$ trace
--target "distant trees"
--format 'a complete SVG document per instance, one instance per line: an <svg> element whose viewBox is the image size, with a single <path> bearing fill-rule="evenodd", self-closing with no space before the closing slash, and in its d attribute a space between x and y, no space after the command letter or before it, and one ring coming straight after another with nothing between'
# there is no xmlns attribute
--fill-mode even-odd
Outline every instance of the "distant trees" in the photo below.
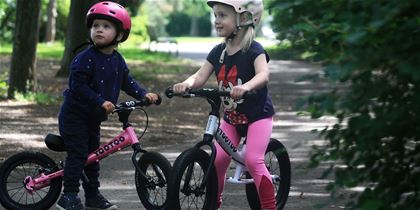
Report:
<svg viewBox="0 0 420 210"><path fill-rule="evenodd" d="M337 189L364 186L363 192L353 194L355 199L346 204L348 208L372 210L399 209L410 210L419 209L420 203L420 33L420 0L399 0L377 1L372 0L354 1L346 1L326 0L322 1L300 0L270 0L269 7L274 15L273 25L278 34L279 40L289 40L295 50L301 53L307 52L309 59L324 64L324 76L328 78L334 89L326 94L317 94L307 98L307 110L316 118L326 115L334 115L337 119L337 123L319 133L327 140L327 146L314 148L311 158L313 165L326 162L332 164L326 174L333 172L335 181L328 187L336 197ZM336 167L334 160L345 166Z"/></svg>
<svg viewBox="0 0 420 210"><path fill-rule="evenodd" d="M55 41L56 29L57 8L57 1L55 0L49 0L47 10L47 17L45 35L45 42L53 42Z"/></svg>

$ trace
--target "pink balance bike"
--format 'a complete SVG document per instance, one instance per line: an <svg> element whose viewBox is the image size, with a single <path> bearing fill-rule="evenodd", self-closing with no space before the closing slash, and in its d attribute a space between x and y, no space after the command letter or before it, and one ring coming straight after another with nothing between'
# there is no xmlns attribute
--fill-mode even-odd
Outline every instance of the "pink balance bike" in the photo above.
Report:
<svg viewBox="0 0 420 210"><path fill-rule="evenodd" d="M129 101L123 102L117 105L113 113L118 113L119 119L123 127L123 132L111 140L107 143L102 145L88 156L87 165L99 161L111 154L119 151L131 145L134 151L132 157L132 161L135 167L135 182L138 195L142 203L146 209L164 209L166 202L166 194L167 182L171 169L170 163L162 154L155 152L148 152L142 149L139 141L145 133L148 125L148 116L146 111L141 107L151 105L147 100L141 101ZM62 162L56 163L48 156L39 152L25 151L14 155L7 159L2 165L0 169L0 202L7 210L42 210L49 209L56 201L61 193L62 183L62 179L64 172ZM133 128L127 120L134 109L139 109L143 111L146 121L144 130L138 138ZM54 151L61 152L66 151L63 140L59 135L48 134L44 140L48 148ZM88 181L85 173L81 179ZM136 156L141 153L140 159ZM160 104L161 100L159 100L156 105Z"/></svg>

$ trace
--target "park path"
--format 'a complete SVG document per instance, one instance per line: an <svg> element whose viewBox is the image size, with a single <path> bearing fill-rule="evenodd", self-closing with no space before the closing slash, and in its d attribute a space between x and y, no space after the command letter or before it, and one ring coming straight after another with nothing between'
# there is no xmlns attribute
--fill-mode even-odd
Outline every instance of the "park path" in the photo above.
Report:
<svg viewBox="0 0 420 210"><path fill-rule="evenodd" d="M323 143L319 136L311 131L315 129L322 129L329 124L334 123L334 119L325 117L325 118L314 120L307 117L298 117L294 107L297 100L304 96L314 92L327 90L329 88L323 83L316 84L309 82L296 82L295 80L304 75L309 74L320 73L322 68L318 65L300 61L271 60L269 64L270 74L270 84L269 82L270 93L276 106L276 112L273 133L273 137L282 141L288 149L291 160L292 168L292 184L289 199L285 209L288 210L296 210L301 209L305 210L316 209L329 210L344 209L338 203L343 203L339 201L333 201L325 190L326 185L332 180L320 178L323 171L326 167L321 166L320 168L310 169L306 166L309 162L308 154L312 145L319 145ZM246 201L244 186L231 185L227 184L224 194L224 201L222 209L231 210L240 210L249 208ZM195 43L180 43L178 47L180 57L191 59L197 62L202 63L210 49L217 43L207 43L203 44ZM188 140L175 145L159 145L159 151L168 158L172 163L179 154L184 150L192 146L201 136L185 136ZM110 180L108 187L110 193L116 190L123 192L125 198L130 197L138 204L134 186L125 186L125 190L118 186L113 186L114 182ZM122 206L127 205L127 199L122 198L113 200ZM158 46L158 50L163 51L169 50L164 46ZM137 205L141 210L141 205Z"/></svg>
<svg viewBox="0 0 420 210"><path fill-rule="evenodd" d="M315 120L305 117L298 117L294 105L299 98L314 92L327 90L325 83L296 82L297 78L306 74L320 73L321 69L318 65L300 61L271 60L269 64L270 74L269 89L276 108L276 112L273 133L273 137L282 141L288 149L292 166L292 184L289 199L285 210L296 210L300 209L307 210L314 209L331 210L344 209L339 205L342 201L332 201L325 189L326 185L332 180L320 179L324 166L314 169L307 168L309 151L312 145L318 145L324 142L315 134L310 131L314 129L323 129L326 125L334 123L334 119L326 118ZM101 163L101 190L104 195L119 206L121 210L144 209L139 201L134 184L134 171L130 160L132 152L128 149L116 154L111 158L104 159ZM31 105L21 105L19 114L27 121L23 122L9 118L4 113L17 112L13 107L6 103L0 106L2 128L0 134L0 139L13 140L32 147L42 147L43 143L32 139L41 139L45 132L56 132L56 113L58 113L58 107L36 107L36 109L46 110L51 113L46 118L45 113L41 116ZM145 140L146 149L160 152L172 162L184 150L190 147L201 138L201 133L191 134L186 134L176 131L173 127L182 127L182 123L169 125L158 128L150 128ZM222 209L229 210L240 210L249 208L246 201L244 186L231 185L227 184L224 195L224 201ZM200 44L194 43L179 43L179 57L188 58L200 63L204 60L208 51L215 43ZM4 151L0 155L0 162L6 157L16 152L16 147L10 146L8 141L0 141L1 148L11 147ZM153 130L169 135L177 135L177 139L186 139L178 141L166 141L171 137L153 136ZM165 113L165 106L175 101L166 100L159 108L151 108ZM115 133L118 128L110 124L105 124L103 129ZM7 129L12 128L24 135L19 139L13 139L14 134ZM24 128L33 124L38 124L37 129L27 130ZM31 119L27 118L22 109L31 111ZM190 111L187 107L185 110L176 110L184 113ZM193 125L183 127L194 129ZM207 113L206 109L201 110L199 106L197 109ZM169 110L166 114L170 114L175 110ZM83 189L80 195L83 199ZM153 120L153 113L149 113ZM161 50L165 50L164 46Z"/></svg>

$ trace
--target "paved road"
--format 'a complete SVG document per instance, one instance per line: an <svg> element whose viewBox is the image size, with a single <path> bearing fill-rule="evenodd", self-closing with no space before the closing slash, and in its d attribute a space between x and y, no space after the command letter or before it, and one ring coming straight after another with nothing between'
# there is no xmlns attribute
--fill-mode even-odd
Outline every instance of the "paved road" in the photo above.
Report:
<svg viewBox="0 0 420 210"><path fill-rule="evenodd" d="M318 136L309 131L322 128L334 120L326 118L318 120L313 120L306 117L297 117L293 107L298 98L315 91L322 91L327 88L322 84L302 83L295 82L296 78L308 73L316 73L320 71L319 66L302 62L274 60L269 65L271 75L269 84L270 92L276 106L276 111L273 133L273 137L282 141L288 149L292 165L292 186L288 202L285 208L286 210L309 209L317 209L330 210L343 209L336 202L332 202L324 188L330 180L319 179L323 169L307 169L308 157L308 152L311 146L322 143ZM118 205L122 210L145 209L139 201L134 184L134 171L130 159L132 150L126 150L120 153L114 154L112 158L104 159L101 163L102 170L101 175L101 190L105 196ZM248 209L243 186L231 185L227 184L222 209L231 210ZM198 62L203 61L208 51L215 43L203 45L181 43L179 47L179 55L186 58L197 59ZM176 145L161 144L149 149L156 150L160 152L173 162L179 153L191 145L183 142ZM195 136L187 136L190 142L196 142ZM56 123L54 117L50 123ZM316 207L323 204L321 208Z"/></svg>

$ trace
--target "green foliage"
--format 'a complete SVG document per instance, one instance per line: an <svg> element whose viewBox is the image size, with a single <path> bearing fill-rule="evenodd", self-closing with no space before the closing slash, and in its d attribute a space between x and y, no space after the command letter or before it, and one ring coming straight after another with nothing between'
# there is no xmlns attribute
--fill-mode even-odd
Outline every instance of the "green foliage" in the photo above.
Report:
<svg viewBox="0 0 420 210"><path fill-rule="evenodd" d="M210 19L208 15L204 16L202 16L198 18L197 23L198 21L198 36L206 37L207 36L211 36L212 24Z"/></svg>
<svg viewBox="0 0 420 210"><path fill-rule="evenodd" d="M6 0L4 1L0 1L0 43L9 43L13 41L13 34L15 26L16 6L16 1L12 0ZM56 39L60 40L64 39L70 5L70 0L58 0L57 3L56 31ZM46 12L48 4L48 0L42 0L42 7L40 23L39 38L40 41L43 41L45 36L45 32L47 17L47 12Z"/></svg>
<svg viewBox="0 0 420 210"><path fill-rule="evenodd" d="M14 95L15 100L19 101L23 101L34 102L40 105L48 105L57 103L58 99L55 97L47 93L41 93L43 92L35 93L37 92L32 92L24 93L26 94L16 92Z"/></svg>
<svg viewBox="0 0 420 210"><path fill-rule="evenodd" d="M34 103L45 105L57 103L57 98L47 93L37 92L29 92L24 94L22 93L15 92L14 95L15 100L21 101L25 101L36 102ZM8 72L4 72L0 74L0 100L3 100L7 98L7 92L9 87L8 82Z"/></svg>
<svg viewBox="0 0 420 210"><path fill-rule="evenodd" d="M188 35L190 31L191 24L191 20L189 15L183 12L174 12L169 15L169 22L166 26L166 32L171 36L181 36Z"/></svg>
<svg viewBox="0 0 420 210"><path fill-rule="evenodd" d="M11 42L13 39L13 32L15 20L16 1L12 0L3 0L5 1L0 1L0 43L3 42Z"/></svg>
<svg viewBox="0 0 420 210"><path fill-rule="evenodd" d="M348 1L326 0L322 1L300 0L270 0L270 7L274 18L273 25L280 41L286 39L291 42L292 48L298 52L308 51L312 53L309 59L322 62L325 67L325 75L334 86L331 92L307 97L307 107L314 118L331 113L337 118L337 123L320 132L328 144L324 147L315 147L311 159L314 166L321 162L334 160L347 167L334 167L335 181L330 189L333 194L339 189L361 185L365 187L364 191L358 194L357 200L347 203L350 209L398 209L411 210L418 209L420 205L420 74L418 70L420 64L420 1L416 0L356 0Z"/></svg>
<svg viewBox="0 0 420 210"><path fill-rule="evenodd" d="M147 22L147 16L143 13L141 13L134 17L132 17L132 22L133 22L128 41L134 43L138 45L139 44L144 42L148 39L147 26L146 28Z"/></svg>
<svg viewBox="0 0 420 210"><path fill-rule="evenodd" d="M4 73L0 73L0 100L5 99L7 98L8 84L7 85L8 77L8 73L6 72L2 72Z"/></svg>

